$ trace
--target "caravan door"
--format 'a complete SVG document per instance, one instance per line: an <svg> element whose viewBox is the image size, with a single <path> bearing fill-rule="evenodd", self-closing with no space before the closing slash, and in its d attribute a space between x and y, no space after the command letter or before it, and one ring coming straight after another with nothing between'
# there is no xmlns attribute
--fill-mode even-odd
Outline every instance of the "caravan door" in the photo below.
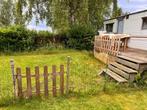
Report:
<svg viewBox="0 0 147 110"><path fill-rule="evenodd" d="M119 34L123 34L124 21L125 20L118 20L118 26L117 33Z"/></svg>

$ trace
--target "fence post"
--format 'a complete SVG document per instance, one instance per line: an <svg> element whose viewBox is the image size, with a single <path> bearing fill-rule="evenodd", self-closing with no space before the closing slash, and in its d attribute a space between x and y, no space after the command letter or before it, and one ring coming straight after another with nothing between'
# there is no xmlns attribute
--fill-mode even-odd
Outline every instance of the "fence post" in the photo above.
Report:
<svg viewBox="0 0 147 110"><path fill-rule="evenodd" d="M64 93L64 65L60 65L60 94L63 95Z"/></svg>
<svg viewBox="0 0 147 110"><path fill-rule="evenodd" d="M22 79L21 72L21 68L16 68L17 77L17 81L18 85L17 83L18 87L18 97L21 98L22 98L23 94L22 93Z"/></svg>
<svg viewBox="0 0 147 110"><path fill-rule="evenodd" d="M71 59L69 55L67 58L67 67L66 80L66 92L68 95L69 91L69 81L70 69L70 61Z"/></svg>
<svg viewBox="0 0 147 110"><path fill-rule="evenodd" d="M32 97L32 90L31 79L31 75L30 68L28 67L26 67L26 72L27 86L27 97L30 97L28 98Z"/></svg>
<svg viewBox="0 0 147 110"><path fill-rule="evenodd" d="M39 68L37 65L35 68L35 74L36 86L36 95L39 96L40 96L40 81Z"/></svg>
<svg viewBox="0 0 147 110"><path fill-rule="evenodd" d="M14 91L13 89L14 95L15 98L16 96L16 78L14 68L14 60L12 58L10 61L11 70L13 83L13 87Z"/></svg>
<svg viewBox="0 0 147 110"><path fill-rule="evenodd" d="M44 66L44 88L45 96L48 97L48 67L46 66Z"/></svg>
<svg viewBox="0 0 147 110"><path fill-rule="evenodd" d="M52 79L53 83L53 95L55 98L56 94L56 66L54 64L52 67L52 71L53 81Z"/></svg>

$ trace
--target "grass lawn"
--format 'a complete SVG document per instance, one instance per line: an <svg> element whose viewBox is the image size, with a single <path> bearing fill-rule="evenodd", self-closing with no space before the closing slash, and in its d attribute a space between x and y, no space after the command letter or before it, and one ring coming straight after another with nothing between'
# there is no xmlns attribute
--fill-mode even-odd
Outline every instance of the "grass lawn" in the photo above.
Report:
<svg viewBox="0 0 147 110"><path fill-rule="evenodd" d="M106 81L96 74L102 69L106 66L100 62L93 57L92 53L84 51L66 50L61 50L59 51L51 51L53 52L44 51L28 53L24 53L14 54L13 56L7 55L1 55L0 58L0 110L147 110L147 89L141 89L136 87L134 88L127 85L119 85L113 82ZM20 100L13 100L13 92L12 79L11 75L9 62L12 57L15 61L15 65L23 68L23 72L26 66L33 68L38 64L41 68L45 65L49 65L49 68L54 64L59 66L61 64L66 64L66 57L70 55L72 59L71 63L70 74L71 74L70 79L70 84L72 88L69 95L61 96L55 98L51 97L51 96L47 99L43 97L39 98L33 98L29 100L28 99Z"/></svg>

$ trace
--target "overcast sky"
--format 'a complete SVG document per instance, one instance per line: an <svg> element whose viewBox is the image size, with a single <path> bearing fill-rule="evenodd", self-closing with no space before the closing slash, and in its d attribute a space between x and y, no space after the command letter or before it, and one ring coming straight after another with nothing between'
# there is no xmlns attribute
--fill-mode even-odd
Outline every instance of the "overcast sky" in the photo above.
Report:
<svg viewBox="0 0 147 110"><path fill-rule="evenodd" d="M119 1L119 5L123 10L125 12L133 12L142 10L147 9L147 0L117 0Z"/></svg>
<svg viewBox="0 0 147 110"><path fill-rule="evenodd" d="M118 0L118 4L120 8L121 7L122 8L124 12L129 12L129 13L138 11L147 9L147 0ZM42 30L47 30L51 31L51 28L50 27L46 27L45 22L45 21L41 23L38 23L40 24L36 26L35 20L32 20L32 21L28 26L29 29Z"/></svg>

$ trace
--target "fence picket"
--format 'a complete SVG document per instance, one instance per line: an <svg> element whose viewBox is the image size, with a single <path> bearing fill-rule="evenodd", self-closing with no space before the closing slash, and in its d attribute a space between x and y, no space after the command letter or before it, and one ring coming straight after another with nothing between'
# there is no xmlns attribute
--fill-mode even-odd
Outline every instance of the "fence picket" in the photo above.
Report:
<svg viewBox="0 0 147 110"><path fill-rule="evenodd" d="M29 67L26 68L26 72L27 86L27 97L30 97L28 98L32 97L32 91L31 78L31 72Z"/></svg>
<svg viewBox="0 0 147 110"><path fill-rule="evenodd" d="M46 93L44 93L47 98L49 94L48 85L48 67L46 66L44 66L44 92Z"/></svg>
<svg viewBox="0 0 147 110"><path fill-rule="evenodd" d="M17 77L17 81L18 91L18 97L21 98L23 96L22 91L22 81L21 72L21 68L16 68Z"/></svg>
<svg viewBox="0 0 147 110"><path fill-rule="evenodd" d="M60 94L63 95L64 93L64 65L60 65Z"/></svg>
<svg viewBox="0 0 147 110"><path fill-rule="evenodd" d="M40 81L39 68L37 65L35 68L35 74L36 86L36 95L39 96L40 96Z"/></svg>
<svg viewBox="0 0 147 110"><path fill-rule="evenodd" d="M53 86L52 84L53 88L53 95L55 98L56 94L56 66L54 64L52 67L52 74L53 78L52 82L53 80Z"/></svg>

